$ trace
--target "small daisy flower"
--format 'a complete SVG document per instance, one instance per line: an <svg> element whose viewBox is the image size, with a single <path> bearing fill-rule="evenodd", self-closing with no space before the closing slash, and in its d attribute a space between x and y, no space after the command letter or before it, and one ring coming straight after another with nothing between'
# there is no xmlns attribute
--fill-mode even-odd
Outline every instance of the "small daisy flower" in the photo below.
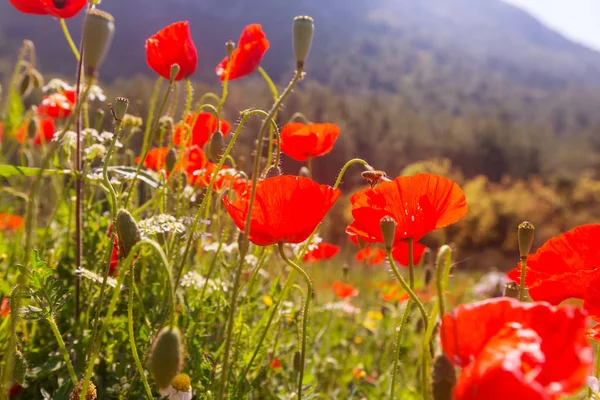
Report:
<svg viewBox="0 0 600 400"><path fill-rule="evenodd" d="M192 400L191 379L187 374L179 374L174 378L169 387L164 389L160 389L160 395L165 396L170 400Z"/></svg>

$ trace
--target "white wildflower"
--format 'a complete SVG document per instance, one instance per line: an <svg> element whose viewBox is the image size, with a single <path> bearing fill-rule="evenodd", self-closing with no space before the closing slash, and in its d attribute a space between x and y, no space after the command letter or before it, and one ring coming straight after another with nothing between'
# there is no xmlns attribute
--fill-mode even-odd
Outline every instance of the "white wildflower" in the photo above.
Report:
<svg viewBox="0 0 600 400"><path fill-rule="evenodd" d="M192 395L191 382L190 377L186 374L178 374L173 380L168 388L160 389L159 391L162 396L167 396L169 400L192 400Z"/></svg>
<svg viewBox="0 0 600 400"><path fill-rule="evenodd" d="M473 292L476 296L481 297L487 298L492 297L498 297L502 296L504 287L509 281L505 273L501 273L496 271L492 271L483 276L477 284L473 288Z"/></svg>
<svg viewBox="0 0 600 400"><path fill-rule="evenodd" d="M596 400L600 399L600 384L599 379L593 376L588 376L587 379L587 385L590 390L592 393L590 399L591 400Z"/></svg>
<svg viewBox="0 0 600 400"><path fill-rule="evenodd" d="M326 310L341 311L345 314L350 315L360 314L360 308L356 306L350 302L346 301L341 301L339 302L330 302L325 304L322 309Z"/></svg>
<svg viewBox="0 0 600 400"><path fill-rule="evenodd" d="M85 154L89 160L92 160L96 158L101 158L105 155L107 150L105 146L101 144L93 144L90 146L85 148L84 151Z"/></svg>
<svg viewBox="0 0 600 400"><path fill-rule="evenodd" d="M214 279L210 279L207 281L205 277L194 271L190 271L183 275L180 285L186 288L195 288L199 290L202 290L206 284L208 294L209 293L215 291L227 291L226 285L222 281Z"/></svg>
<svg viewBox="0 0 600 400"><path fill-rule="evenodd" d="M139 222L138 225L140 232L144 235L152 235L160 233L183 233L186 231L186 227L183 221L171 215L165 214L159 214Z"/></svg>
<svg viewBox="0 0 600 400"><path fill-rule="evenodd" d="M303 250L309 240L308 247L306 251L308 252L313 250L324 240L317 234L316 234L311 237L308 238L308 239L301 243L296 244L292 244L291 246L295 254L299 254L299 252Z"/></svg>
<svg viewBox="0 0 600 400"><path fill-rule="evenodd" d="M254 267L257 265L258 261L258 257L254 256L256 255L249 254L245 256L245 261L249 266Z"/></svg>
<svg viewBox="0 0 600 400"><path fill-rule="evenodd" d="M70 85L66 82L60 79L56 78L55 79L51 79L46 85L42 87L42 92L47 95L49 94L58 92L66 90L75 90L75 87Z"/></svg>
<svg viewBox="0 0 600 400"><path fill-rule="evenodd" d="M103 102L106 100L106 96L103 91L102 88L97 85L93 85L89 87L88 95L88 99L91 101L99 100L97 101Z"/></svg>

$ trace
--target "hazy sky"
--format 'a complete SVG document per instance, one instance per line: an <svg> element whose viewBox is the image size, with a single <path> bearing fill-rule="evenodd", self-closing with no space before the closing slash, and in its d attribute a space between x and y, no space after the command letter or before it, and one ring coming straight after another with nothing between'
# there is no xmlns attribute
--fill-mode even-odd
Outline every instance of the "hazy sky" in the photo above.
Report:
<svg viewBox="0 0 600 400"><path fill-rule="evenodd" d="M560 32L565 36L571 39L596 49L600 51L600 0L503 0L516 5L530 12L547 25Z"/></svg>

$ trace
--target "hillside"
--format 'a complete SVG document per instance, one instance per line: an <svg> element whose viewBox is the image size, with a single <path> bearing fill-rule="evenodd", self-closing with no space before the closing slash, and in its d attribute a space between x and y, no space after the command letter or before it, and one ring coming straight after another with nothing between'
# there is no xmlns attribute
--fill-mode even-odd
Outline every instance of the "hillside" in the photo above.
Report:
<svg viewBox="0 0 600 400"><path fill-rule="evenodd" d="M107 63L102 72L102 79L108 81L140 72L151 75L144 58L144 40L167 23L183 19L190 20L195 41L199 50L200 64L195 79L215 84L214 67L223 55L222 44L229 39L236 39L244 25L255 22L262 23L272 46L264 61L264 67L277 80L286 80L292 68L290 20L297 14L311 14L316 20L316 37L308 69L309 77L329 86L339 93L366 93L374 90L401 94L412 108L447 112L454 115L469 113L496 113L498 108L531 119L546 121L564 107L576 108L580 114L593 119L598 101L594 91L600 87L600 54L572 42L547 28L528 14L499 0L304 0L291 2L276 0L164 0L160 1L130 0L124 1L104 0L100 7L114 14L117 20L117 35ZM5 57L16 54L16 46L25 37L37 43L42 70L70 74L73 69L65 69L64 58L70 56L68 48L62 39L58 23L50 18L20 15L5 1L0 6L0 53ZM68 21L76 34L81 19ZM568 130L573 123L567 115L563 124ZM122 15L140 17L123 21Z"/></svg>

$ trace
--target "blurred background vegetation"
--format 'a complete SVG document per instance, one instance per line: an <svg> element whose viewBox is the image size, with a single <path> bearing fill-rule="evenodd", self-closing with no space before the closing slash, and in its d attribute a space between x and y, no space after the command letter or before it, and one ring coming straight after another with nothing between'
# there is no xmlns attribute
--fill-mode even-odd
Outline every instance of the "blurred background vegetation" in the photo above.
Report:
<svg viewBox="0 0 600 400"><path fill-rule="evenodd" d="M498 0L259 0L103 0L100 7L116 16L117 36L99 79L110 96L125 96L132 100L131 112L145 118L155 77L145 63L144 40L170 22L188 19L199 54L199 67L194 79L197 94L221 89L213 69L223 57L225 40L237 40L245 24L261 23L271 44L262 65L277 83L284 84L292 75L291 22L294 15L305 14L315 17L316 35L307 68L307 78L281 111L278 123L283 124L298 110L314 122L335 122L343 131L332 153L314 161L315 180L331 184L346 160L359 156L392 176L427 170L455 179L468 194L470 216L447 233L470 266L510 268L516 258L516 225L526 218L536 225L536 244L579 224L599 222L600 178L600 54L566 39L523 11ZM47 78L57 76L73 81L75 65L68 47L55 19L18 14L6 1L0 4L0 82L7 83L22 39L32 39L37 46L38 66ZM227 120L235 123L240 111L248 107L267 108L272 98L260 75L233 82L225 111ZM343 218L347 218L347 198L337 203L327 227L326 239L345 243ZM250 124L236 157L248 157L257 123ZM346 194L365 184L358 173L350 173L342 186ZM284 157L283 169L287 173L296 173L301 164ZM74 37L79 37L81 17L68 21ZM183 86L177 92L181 104L184 94Z"/></svg>

